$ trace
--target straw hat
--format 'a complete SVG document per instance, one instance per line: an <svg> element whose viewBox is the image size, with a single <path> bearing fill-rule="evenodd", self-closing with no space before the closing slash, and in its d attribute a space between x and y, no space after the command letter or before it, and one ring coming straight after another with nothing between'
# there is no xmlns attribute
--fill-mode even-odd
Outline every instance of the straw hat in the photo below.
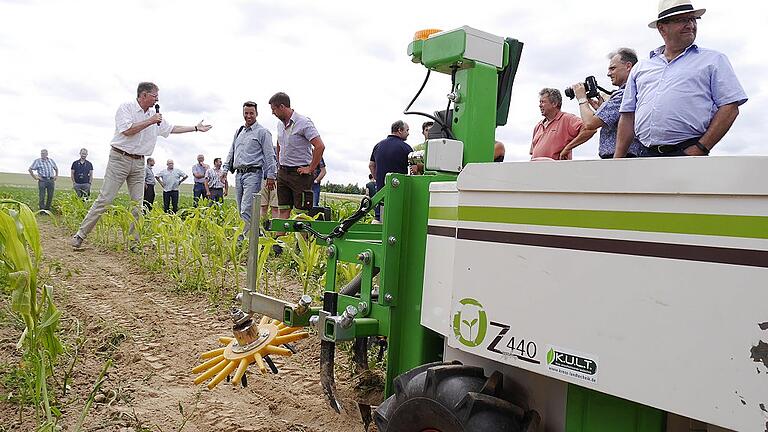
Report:
<svg viewBox="0 0 768 432"><path fill-rule="evenodd" d="M700 17L705 13L706 9L695 9L690 1L684 0L660 0L658 9L659 9L658 17L653 21L648 24L649 28L656 28L658 21L677 15L693 12L696 17Z"/></svg>

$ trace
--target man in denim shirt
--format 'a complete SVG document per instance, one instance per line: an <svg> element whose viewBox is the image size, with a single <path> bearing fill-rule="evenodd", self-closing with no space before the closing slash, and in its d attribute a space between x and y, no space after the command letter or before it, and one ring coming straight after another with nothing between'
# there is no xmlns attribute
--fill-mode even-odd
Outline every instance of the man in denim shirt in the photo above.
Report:
<svg viewBox="0 0 768 432"><path fill-rule="evenodd" d="M588 100L584 84L580 82L571 86L579 104L580 115L584 123L584 127L578 136L567 145L561 153L561 159L574 148L590 139L599 128L600 130L599 146L598 153L600 158L604 159L613 158L615 150L617 129L619 118L619 109L628 77L631 70L638 60L634 50L627 48L621 48L608 55L609 63L607 76L611 78L612 85L620 87L610 95L607 101L603 101L602 95ZM627 157L636 157L639 153L640 142L635 138L630 146Z"/></svg>
<svg viewBox="0 0 768 432"><path fill-rule="evenodd" d="M695 9L689 0L661 0L658 17L648 25L658 30L665 44L650 53L650 58L639 62L630 73L621 105L615 157L624 156L634 135L641 141L640 157L668 156L696 156L707 155L731 127L739 112L739 106L748 100L725 54L699 47L694 43L697 33L697 23L706 9Z"/></svg>
<svg viewBox="0 0 768 432"><path fill-rule="evenodd" d="M252 200L253 195L261 190L262 180L266 180L266 187L271 190L275 188L276 169L274 152L271 133L257 122L257 106L255 102L248 101L243 104L243 116L245 123L236 133L226 161L223 167L223 176L225 180L227 171L236 171L236 200L241 218L245 223L244 232L240 235L238 240L242 240L250 228Z"/></svg>

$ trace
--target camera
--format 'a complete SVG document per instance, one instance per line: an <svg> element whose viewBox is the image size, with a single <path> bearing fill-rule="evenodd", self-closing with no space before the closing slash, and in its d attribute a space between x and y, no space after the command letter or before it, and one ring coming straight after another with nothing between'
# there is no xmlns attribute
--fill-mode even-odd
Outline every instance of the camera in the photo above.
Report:
<svg viewBox="0 0 768 432"><path fill-rule="evenodd" d="M595 76L587 76L584 83L587 98L593 98L599 96L598 89L598 85ZM574 99L575 95L574 91L571 87L564 89L564 94L570 99Z"/></svg>

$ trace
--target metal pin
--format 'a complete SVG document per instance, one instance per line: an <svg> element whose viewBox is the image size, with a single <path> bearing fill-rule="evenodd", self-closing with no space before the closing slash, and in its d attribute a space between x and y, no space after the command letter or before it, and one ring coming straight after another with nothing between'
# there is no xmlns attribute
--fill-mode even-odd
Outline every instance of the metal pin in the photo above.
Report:
<svg viewBox="0 0 768 432"><path fill-rule="evenodd" d="M352 305L348 305L338 321L340 327L345 328L349 328L352 324L355 317L358 313L358 308Z"/></svg>

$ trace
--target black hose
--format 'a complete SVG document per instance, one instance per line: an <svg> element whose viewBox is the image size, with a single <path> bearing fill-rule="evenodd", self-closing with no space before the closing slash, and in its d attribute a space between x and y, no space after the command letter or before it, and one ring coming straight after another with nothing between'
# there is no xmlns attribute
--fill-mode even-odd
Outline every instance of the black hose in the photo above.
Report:
<svg viewBox="0 0 768 432"><path fill-rule="evenodd" d="M350 296L355 296L359 294L361 290L362 272L361 270L352 280L339 290L339 294ZM375 266L372 271L372 278L379 274L380 269Z"/></svg>
<svg viewBox="0 0 768 432"><path fill-rule="evenodd" d="M442 130L447 132L448 138L453 139L455 138L449 126L446 126L443 120L429 114L420 112L412 111L408 111L420 95L427 83L431 73L431 69L428 68L426 76L421 86L416 94L410 102L405 109L403 113L405 115L418 115L426 117L430 119L436 123L440 126ZM447 123L448 113L446 110L446 116L445 120ZM453 75L455 79L455 69Z"/></svg>
<svg viewBox="0 0 768 432"><path fill-rule="evenodd" d="M420 95L427 83L431 73L431 68L430 70L428 67L426 76L420 88L416 94L405 109L404 113L408 111Z"/></svg>

